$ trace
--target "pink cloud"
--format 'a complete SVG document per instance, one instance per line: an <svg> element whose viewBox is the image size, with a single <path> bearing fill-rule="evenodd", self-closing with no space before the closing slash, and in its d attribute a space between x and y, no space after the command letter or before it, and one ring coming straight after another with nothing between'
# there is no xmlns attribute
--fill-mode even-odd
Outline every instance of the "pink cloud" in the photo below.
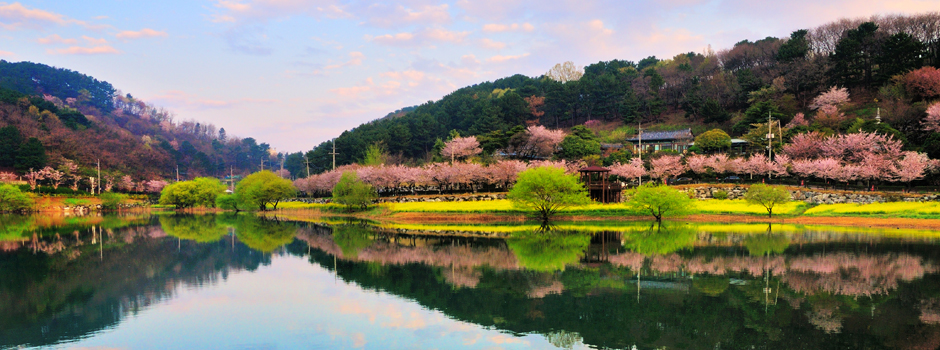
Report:
<svg viewBox="0 0 940 350"><path fill-rule="evenodd" d="M144 28L139 31L123 31L116 34L115 37L122 39L135 39L157 37L166 37L169 35L164 31L159 31L148 28Z"/></svg>
<svg viewBox="0 0 940 350"><path fill-rule="evenodd" d="M236 23L248 21L266 21L297 16L307 16L317 18L349 18L353 16L345 10L341 2L337 0L245 0L241 1L233 0L216 0L214 6L222 12L210 15L210 21Z"/></svg>
<svg viewBox="0 0 940 350"><path fill-rule="evenodd" d="M17 2L10 4L0 4L0 27L10 30L14 30L19 28L42 29L51 25L67 26L73 24L88 26L86 22L71 19L63 15L38 9L30 9Z"/></svg>
<svg viewBox="0 0 940 350"><path fill-rule="evenodd" d="M47 53L51 54L64 55L87 55L110 54L120 54L120 51L110 46L104 45L105 46L85 47L73 46L68 48L51 50L53 49L47 50Z"/></svg>
<svg viewBox="0 0 940 350"><path fill-rule="evenodd" d="M108 43L106 39L102 38L98 39L91 37L82 35L84 36L81 37L91 45L97 45L102 46L100 45L105 45Z"/></svg>
<svg viewBox="0 0 940 350"><path fill-rule="evenodd" d="M507 62L505 61L515 60L527 57L531 54L528 53L524 53L526 54L507 56L499 55L493 56L488 59L487 58L487 62L496 63Z"/></svg>
<svg viewBox="0 0 940 350"><path fill-rule="evenodd" d="M393 8L381 3L371 4L365 11L365 15L369 18L365 23L373 26L385 28L394 28L412 24L429 25L437 25L446 24L451 21L451 17L448 11L449 5L445 4L437 5L428 5L422 6L418 9L407 8L399 4Z"/></svg>
<svg viewBox="0 0 940 350"><path fill-rule="evenodd" d="M196 109L196 110L215 109L223 109L252 104L272 104L279 103L279 100L271 99L243 98L225 100L206 98L191 94L178 90L165 91L162 95L159 95L148 98L149 102L170 107Z"/></svg>
<svg viewBox="0 0 940 350"><path fill-rule="evenodd" d="M16 55L13 52L0 50L0 57L12 57Z"/></svg>
<svg viewBox="0 0 940 350"><path fill-rule="evenodd" d="M484 38L480 40L480 44L485 48L491 49L498 50L502 49L506 47L506 44L502 42L496 41L488 38Z"/></svg>
<svg viewBox="0 0 940 350"><path fill-rule="evenodd" d="M445 29L435 28L429 28L420 30L414 33L408 33L406 32L394 34L389 34L373 37L367 37L366 39L379 44L394 46L412 46L433 45L437 43L461 43L470 32L461 32L449 31Z"/></svg>
<svg viewBox="0 0 940 350"><path fill-rule="evenodd" d="M37 39L37 42L41 44L71 44L73 45L77 43L77 39L69 39L63 38L57 34L53 34L47 37Z"/></svg>
<svg viewBox="0 0 940 350"><path fill-rule="evenodd" d="M350 60L343 63L325 66L324 69L329 70L337 69L339 68L351 66L358 66L362 64L362 61L365 57L363 53L357 51L349 52Z"/></svg>
<svg viewBox="0 0 940 350"><path fill-rule="evenodd" d="M529 23L524 23L520 24L516 23L505 25L507 24L486 24L481 28L485 32L499 32L518 31L531 32L534 30L534 26Z"/></svg>

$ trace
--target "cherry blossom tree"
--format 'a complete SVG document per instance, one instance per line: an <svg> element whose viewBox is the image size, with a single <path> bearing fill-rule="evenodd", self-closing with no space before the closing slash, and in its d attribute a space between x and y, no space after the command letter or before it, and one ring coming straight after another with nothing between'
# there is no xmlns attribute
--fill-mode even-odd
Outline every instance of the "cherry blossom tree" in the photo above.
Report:
<svg viewBox="0 0 940 350"><path fill-rule="evenodd" d="M932 163L926 154L922 153L908 151L903 153L903 157L897 162L897 169L895 175L897 176L897 180L903 182L910 184L910 182L921 179L925 176L928 171L931 170Z"/></svg>
<svg viewBox="0 0 940 350"><path fill-rule="evenodd" d="M810 132L795 135L792 137L789 143L783 146L783 153L794 159L811 159L821 156L822 152L820 146L823 142L825 138L820 132Z"/></svg>
<svg viewBox="0 0 940 350"><path fill-rule="evenodd" d="M802 113L797 113L791 121L785 125L785 128L790 129L797 127L806 126L810 125L806 119L805 120L805 115Z"/></svg>
<svg viewBox="0 0 940 350"><path fill-rule="evenodd" d="M146 185L145 190L150 193L158 193L168 184L166 181L162 180L148 180L150 181L146 181Z"/></svg>
<svg viewBox="0 0 940 350"><path fill-rule="evenodd" d="M443 156L450 158L452 162L456 160L477 155L482 152L480 145L475 136L471 136L467 137L457 137L447 142L441 152Z"/></svg>
<svg viewBox="0 0 940 350"><path fill-rule="evenodd" d="M24 177L32 190L35 190L39 181L43 180L43 176L42 172L38 171L33 171L35 170L31 169L24 175Z"/></svg>
<svg viewBox="0 0 940 350"><path fill-rule="evenodd" d="M641 179L647 172L643 163L643 161L638 158L633 158L630 162L625 164L615 163L610 167L612 174L618 176L628 179L636 178Z"/></svg>
<svg viewBox="0 0 940 350"><path fill-rule="evenodd" d="M734 165L734 163L730 162L727 155L722 153L718 153L710 156L707 160L706 165L709 168L715 173L719 175L729 172L731 172Z"/></svg>
<svg viewBox="0 0 940 350"><path fill-rule="evenodd" d="M821 109L826 106L838 107L848 102L849 102L849 93L846 87L840 88L833 86L828 91L821 94L813 100L809 107L813 110Z"/></svg>
<svg viewBox="0 0 940 350"><path fill-rule="evenodd" d="M65 176L63 172L53 169L52 167L46 166L40 172L43 178L48 180L55 190L61 185L65 178Z"/></svg>
<svg viewBox="0 0 940 350"><path fill-rule="evenodd" d="M70 188L74 191L78 191L78 180L79 180L77 175L78 165L71 160L66 159L59 167L58 170L64 174L64 178L71 181Z"/></svg>
<svg viewBox="0 0 940 350"><path fill-rule="evenodd" d="M940 132L940 102L935 102L928 107L926 111L927 117L922 121L922 125L925 131Z"/></svg>
<svg viewBox="0 0 940 350"><path fill-rule="evenodd" d="M916 97L924 99L928 99L933 97L940 96L940 70L926 65L925 67L912 71L904 75L901 80L907 92Z"/></svg>
<svg viewBox="0 0 940 350"><path fill-rule="evenodd" d="M0 172L0 182L9 182L16 181L19 177L13 173L9 172Z"/></svg>
<svg viewBox="0 0 940 350"><path fill-rule="evenodd" d="M133 190L135 186L135 184L132 178L128 175L124 175L120 180L118 183L118 188L124 191L128 191L128 192Z"/></svg>
<svg viewBox="0 0 940 350"><path fill-rule="evenodd" d="M649 174L652 178L665 179L678 176L686 172L688 168L682 162L680 157L675 155L664 155L651 161L651 167Z"/></svg>
<svg viewBox="0 0 940 350"><path fill-rule="evenodd" d="M549 157L556 151L558 146L567 135L563 130L550 130L542 126L531 126L527 128L528 138L523 150L517 150L517 153L526 156Z"/></svg>
<svg viewBox="0 0 940 350"><path fill-rule="evenodd" d="M819 122L822 125L833 129L837 129L847 118L845 114L838 110L837 106L831 105L826 105L819 108L815 117L815 121Z"/></svg>
<svg viewBox="0 0 940 350"><path fill-rule="evenodd" d="M700 175L707 173L709 170L708 166L709 164L709 157L705 155L695 154L685 158L686 163L690 170L694 173Z"/></svg>

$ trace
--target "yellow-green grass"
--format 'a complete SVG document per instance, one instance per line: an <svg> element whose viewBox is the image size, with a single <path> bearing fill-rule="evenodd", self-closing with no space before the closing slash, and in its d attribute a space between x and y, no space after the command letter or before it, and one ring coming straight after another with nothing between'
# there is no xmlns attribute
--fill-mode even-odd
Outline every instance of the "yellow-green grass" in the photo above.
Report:
<svg viewBox="0 0 940 350"><path fill-rule="evenodd" d="M767 211L765 207L755 204L750 204L743 200L723 200L709 199L705 200L697 201L694 213L703 214L733 214L756 215L767 215ZM773 215L791 215L798 214L807 206L801 202L787 202L789 203L778 204L773 207Z"/></svg>
<svg viewBox="0 0 940 350"><path fill-rule="evenodd" d="M461 213L528 213L532 211L513 208L511 202L507 200L495 200L493 201L461 202L425 202L395 203L385 204L393 212L438 212ZM695 201L695 206L690 212L694 214L727 214L766 215L767 211L763 206L749 204L742 200L713 200ZM647 214L630 207L627 203L616 203L612 204L593 204L568 208L559 214L582 215L589 214L602 216L607 215L642 216ZM798 202L791 202L775 206L774 213L784 215L797 214L804 209L805 204Z"/></svg>
<svg viewBox="0 0 940 350"><path fill-rule="evenodd" d="M860 234L884 237L934 239L940 238L940 231L933 230L859 227L829 226L821 225L774 224L770 226L774 234L800 234L808 232L820 232L846 234ZM377 226L388 229L399 229L421 231L453 232L496 233L515 233L532 232L541 228L539 224L509 224L487 225L459 224L404 224L388 223ZM553 226L555 230L586 232L631 232L647 230L652 222L593 221L591 222L561 222ZM712 234L766 234L768 230L768 224L743 223L727 224L689 223L696 232Z"/></svg>
<svg viewBox="0 0 940 350"><path fill-rule="evenodd" d="M323 209L328 210L345 209L345 207L341 205L332 203L323 204L319 203L290 202L289 202L283 202L278 204L277 209Z"/></svg>
<svg viewBox="0 0 940 350"><path fill-rule="evenodd" d="M805 211L802 215L811 216L829 216L881 217L900 218L917 218L936 219L940 218L940 203L934 202L889 202L887 203L857 204L825 204L816 206Z"/></svg>

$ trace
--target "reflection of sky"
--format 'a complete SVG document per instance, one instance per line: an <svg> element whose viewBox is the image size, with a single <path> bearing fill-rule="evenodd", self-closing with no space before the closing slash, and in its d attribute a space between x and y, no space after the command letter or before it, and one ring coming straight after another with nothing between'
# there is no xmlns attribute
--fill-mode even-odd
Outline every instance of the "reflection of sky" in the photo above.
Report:
<svg viewBox="0 0 940 350"><path fill-rule="evenodd" d="M450 348L503 349L555 348L539 335L515 336L484 328L475 324L452 320L440 312L428 310L409 300L379 292L362 290L358 286L335 279L332 273L301 258L290 256L274 256L271 266L264 266L253 272L243 271L229 274L227 280L214 285L197 288L179 288L174 298L128 317L115 327L74 343L62 344L63 348L116 349L221 349L328 349L351 348L374 349L446 349Z"/></svg>

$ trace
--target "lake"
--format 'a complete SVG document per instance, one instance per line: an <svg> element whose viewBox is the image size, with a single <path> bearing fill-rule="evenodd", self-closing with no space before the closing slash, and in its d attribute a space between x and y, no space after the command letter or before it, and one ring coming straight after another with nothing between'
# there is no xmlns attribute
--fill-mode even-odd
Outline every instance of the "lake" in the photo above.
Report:
<svg viewBox="0 0 940 350"><path fill-rule="evenodd" d="M940 234L929 231L755 224L606 222L596 223L560 223L545 230L533 225L402 225L332 220L301 222L247 215L143 215L74 217L0 216L0 348L163 349L347 349L937 349L940 338Z"/></svg>

